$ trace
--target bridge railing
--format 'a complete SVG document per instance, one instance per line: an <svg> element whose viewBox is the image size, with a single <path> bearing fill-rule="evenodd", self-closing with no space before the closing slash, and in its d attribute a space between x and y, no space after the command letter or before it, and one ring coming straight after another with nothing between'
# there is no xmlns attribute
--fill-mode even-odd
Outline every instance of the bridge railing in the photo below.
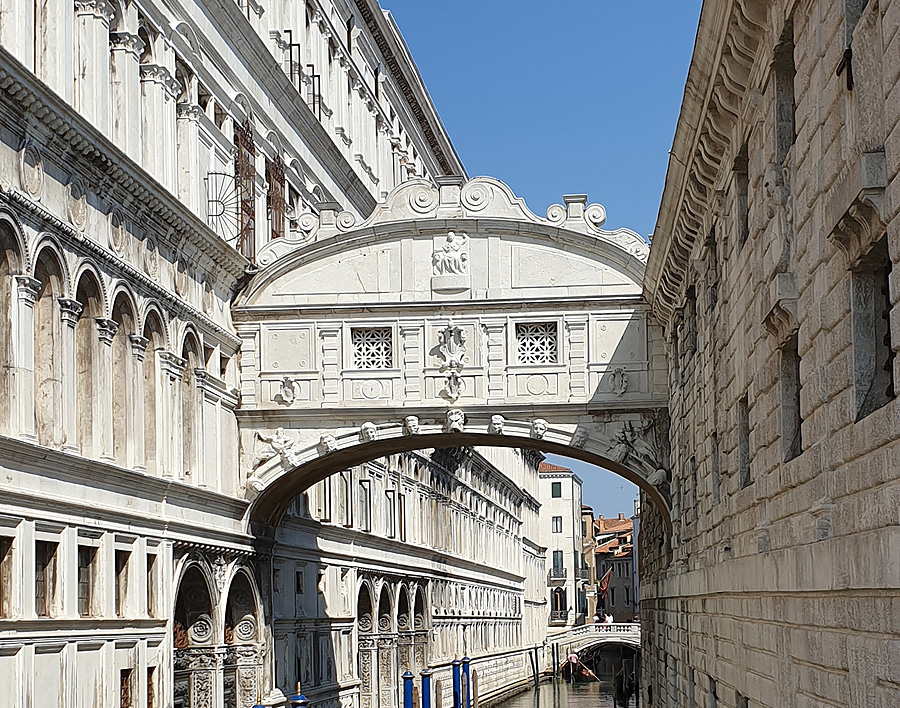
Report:
<svg viewBox="0 0 900 708"><path fill-rule="evenodd" d="M555 632L551 630L548 634L548 640L552 642L566 642L592 635L617 634L637 635L640 636L640 623L615 623L611 624L590 624L569 628Z"/></svg>

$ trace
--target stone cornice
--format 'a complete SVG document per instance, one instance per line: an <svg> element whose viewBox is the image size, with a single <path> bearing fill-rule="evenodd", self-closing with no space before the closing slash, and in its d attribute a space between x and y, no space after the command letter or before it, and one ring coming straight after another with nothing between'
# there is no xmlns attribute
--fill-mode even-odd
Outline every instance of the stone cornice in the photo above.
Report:
<svg viewBox="0 0 900 708"><path fill-rule="evenodd" d="M715 206L718 192L735 156L732 140L734 126L748 125L749 95L758 75L759 49L768 26L767 9L770 4L752 0L710 0L703 4L696 41L668 166L665 185L644 281L644 292L664 324L672 318L682 291L694 244L706 237L704 217Z"/></svg>
<svg viewBox="0 0 900 708"><path fill-rule="evenodd" d="M154 235L174 251L187 244L213 262L217 268L236 282L249 266L248 260L217 236L205 223L143 169L138 166L105 136L66 103L50 91L4 47L0 47L0 91L9 98L11 117L18 117L22 126L36 121L68 148L67 156L57 156L70 164L76 160L81 161L82 175L94 173L89 181L97 185L109 185L125 202L129 198L146 209L147 222L154 221L163 228ZM167 237L167 230L171 230L172 236Z"/></svg>
<svg viewBox="0 0 900 708"><path fill-rule="evenodd" d="M192 320L208 331L212 331L220 338L237 348L241 342L233 333L220 326L202 312L167 291L154 280L95 241L85 237L82 233L47 210L42 204L33 201L22 193L10 188L5 189L0 184L0 203L5 200L24 208L42 222L42 230L46 230L58 237L69 245L74 245L88 252L99 261L108 263L127 277L132 284L142 288L151 293L170 310L181 316Z"/></svg>
<svg viewBox="0 0 900 708"><path fill-rule="evenodd" d="M371 34L390 72L420 127L423 136L431 148L443 175L466 175L465 169L451 142L404 42L392 18L379 7L377 0L355 0L355 5Z"/></svg>

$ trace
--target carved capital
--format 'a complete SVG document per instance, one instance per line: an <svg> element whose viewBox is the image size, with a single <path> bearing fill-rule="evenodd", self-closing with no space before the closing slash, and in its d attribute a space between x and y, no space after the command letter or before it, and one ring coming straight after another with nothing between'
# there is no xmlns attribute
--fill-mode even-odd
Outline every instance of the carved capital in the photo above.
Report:
<svg viewBox="0 0 900 708"><path fill-rule="evenodd" d="M70 327L75 327L81 316L83 311L83 305L79 302L70 298L59 298L60 311L62 320Z"/></svg>
<svg viewBox="0 0 900 708"><path fill-rule="evenodd" d="M110 3L105 0L76 0L75 7L76 16L85 15L91 16L108 24L111 23L115 16L114 8Z"/></svg>
<svg viewBox="0 0 900 708"><path fill-rule="evenodd" d="M41 281L28 276L21 275L15 276L17 292L19 299L27 305L33 307L41 290Z"/></svg>
<svg viewBox="0 0 900 708"><path fill-rule="evenodd" d="M199 122L203 111L199 105L187 103L178 103L176 106L176 117L181 120L188 120L194 122Z"/></svg>
<svg viewBox="0 0 900 708"><path fill-rule="evenodd" d="M114 32L110 34L110 48L112 52L123 51L132 54L136 60L139 58L145 47L143 40L137 35L124 32Z"/></svg>
<svg viewBox="0 0 900 708"><path fill-rule="evenodd" d="M143 361L144 356L149 340L139 335L134 335L129 335L129 341L131 345L133 356L139 361Z"/></svg>
<svg viewBox="0 0 900 708"><path fill-rule="evenodd" d="M113 320L105 318L95 318L95 322L99 339L99 341L110 346L119 327L118 323Z"/></svg>
<svg viewBox="0 0 900 708"><path fill-rule="evenodd" d="M162 367L162 371L166 374L175 379L181 379L183 375L187 360L182 358L171 352L165 351L160 351L160 360Z"/></svg>
<svg viewBox="0 0 900 708"><path fill-rule="evenodd" d="M155 64L142 64L140 67L141 82L151 82L159 84L173 99L177 99L181 92L181 85L172 75L166 67Z"/></svg>

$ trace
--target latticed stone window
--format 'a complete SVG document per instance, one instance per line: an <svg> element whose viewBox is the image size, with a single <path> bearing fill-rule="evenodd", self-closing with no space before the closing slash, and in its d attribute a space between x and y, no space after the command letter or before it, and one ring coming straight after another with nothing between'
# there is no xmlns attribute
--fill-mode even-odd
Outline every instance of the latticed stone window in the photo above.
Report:
<svg viewBox="0 0 900 708"><path fill-rule="evenodd" d="M351 340L353 351L353 367L359 369L388 369L393 368L393 332L391 327L381 327L377 328L351 328Z"/></svg>
<svg viewBox="0 0 900 708"><path fill-rule="evenodd" d="M519 364L545 364L558 362L558 336L556 323L520 323L516 324L517 358Z"/></svg>

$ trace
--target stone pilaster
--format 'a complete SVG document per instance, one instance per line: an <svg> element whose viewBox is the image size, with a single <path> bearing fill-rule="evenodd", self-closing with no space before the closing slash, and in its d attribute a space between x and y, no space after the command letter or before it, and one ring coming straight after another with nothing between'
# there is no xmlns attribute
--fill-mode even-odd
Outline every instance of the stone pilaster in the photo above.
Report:
<svg viewBox="0 0 900 708"><path fill-rule="evenodd" d="M129 463L134 469L144 470L146 466L145 434L144 425L145 407L144 402L145 396L143 370L142 366L149 340L141 336L132 334L128 336L133 358L132 365L133 372L132 381L132 398L129 438L131 442Z"/></svg>
<svg viewBox="0 0 900 708"><path fill-rule="evenodd" d="M40 281L27 276L16 276L16 300L13 325L13 366L10 390L13 400L10 404L9 408L14 419L11 427L23 436L32 438L36 436L35 426L34 337L34 309L41 285Z"/></svg>
<svg viewBox="0 0 900 708"><path fill-rule="evenodd" d="M402 349L401 353L404 376L404 401L422 401L422 372L423 368L421 339L424 328L424 320L404 320L399 323L399 331Z"/></svg>
<svg viewBox="0 0 900 708"><path fill-rule="evenodd" d="M588 388L587 369L588 350L587 343L588 321L587 316L572 315L565 318L565 325L568 335L569 381L569 387L570 399L583 399L589 396Z"/></svg>
<svg viewBox="0 0 900 708"><path fill-rule="evenodd" d="M75 90L74 100L76 109L106 135L110 134L109 88L110 84L109 39L110 24L114 16L113 6L104 0L76 0L75 7Z"/></svg>
<svg viewBox="0 0 900 708"><path fill-rule="evenodd" d="M143 42L137 35L124 32L115 32L110 34L111 68L112 136L115 143L123 148L127 155L140 164L142 157L141 134L141 90L139 57L143 48Z"/></svg>
<svg viewBox="0 0 900 708"><path fill-rule="evenodd" d="M94 415L92 436L95 444L95 451L101 459L113 460L112 410L113 406L112 375L112 342L119 325L113 320L102 318L95 318L99 346L97 346L94 362L94 376L95 388Z"/></svg>
<svg viewBox="0 0 900 708"><path fill-rule="evenodd" d="M337 401L341 398L340 383L341 358L340 353L340 341L341 327L340 323L321 323L318 327L322 350L323 396L324 401Z"/></svg>
<svg viewBox="0 0 900 708"><path fill-rule="evenodd" d="M506 319L483 319L482 324L487 343L487 376L486 397L488 403L501 402L506 398Z"/></svg>
<svg viewBox="0 0 900 708"><path fill-rule="evenodd" d="M141 141L143 145L143 166L165 186L174 192L177 188L175 176L175 103L179 90L178 83L166 67L155 64L141 64L140 68L142 136L153 137Z"/></svg>
<svg viewBox="0 0 900 708"><path fill-rule="evenodd" d="M167 477L175 476L176 472L181 467L182 429L181 383L187 362L173 353L166 351L158 351L161 385L158 392L157 409L157 426L158 444L157 459L161 474Z"/></svg>
<svg viewBox="0 0 900 708"><path fill-rule="evenodd" d="M186 103L179 103L176 107L177 124L176 128L177 146L177 181L179 198L193 211L200 217L205 219L205 203L201 197L200 191L202 184L200 162L199 123L202 110L198 105ZM200 209L203 203L204 209Z"/></svg>
<svg viewBox="0 0 900 708"><path fill-rule="evenodd" d="M78 450L77 419L76 360L75 329L83 311L83 305L75 300L67 298L58 298L62 323L60 354L62 359L63 403L64 449L73 450Z"/></svg>

